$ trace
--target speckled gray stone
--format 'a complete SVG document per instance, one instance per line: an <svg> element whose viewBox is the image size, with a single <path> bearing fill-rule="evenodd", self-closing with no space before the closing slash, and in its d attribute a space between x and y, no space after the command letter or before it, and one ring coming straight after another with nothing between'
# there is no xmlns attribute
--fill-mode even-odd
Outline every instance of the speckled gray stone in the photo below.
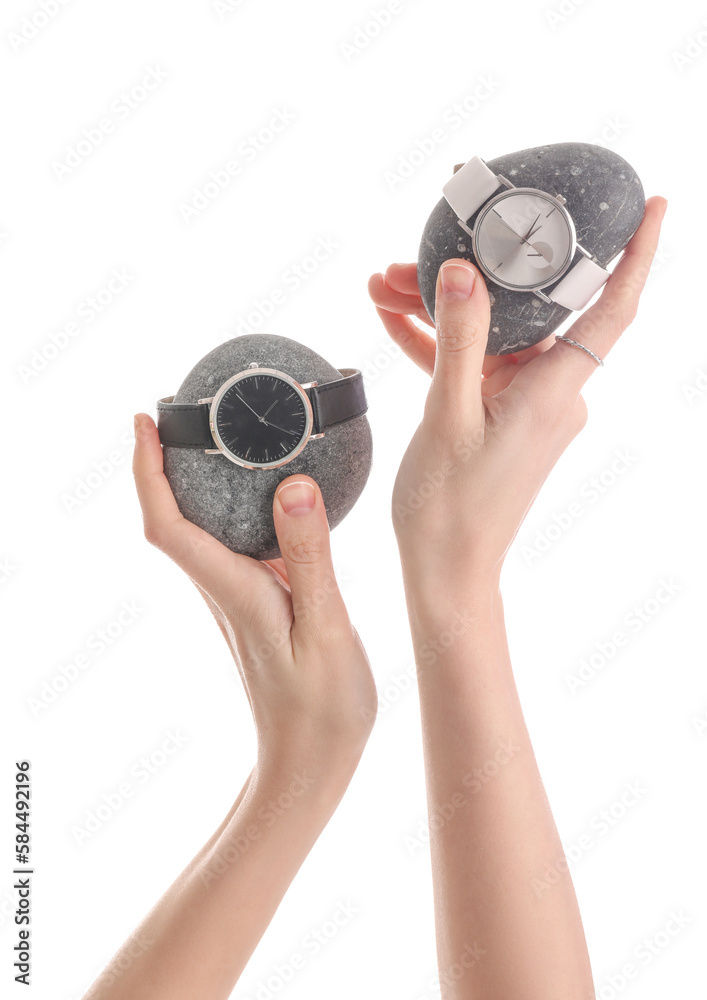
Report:
<svg viewBox="0 0 707 1000"><path fill-rule="evenodd" d="M553 194L562 194L567 200L566 206L575 223L578 242L604 267L623 250L643 218L645 201L643 187L633 168L617 153L594 144L568 142L529 148L484 161L494 172L502 174L516 186L536 187ZM550 335L573 311L558 305L545 303L529 292L518 292L503 288L484 276L490 296L491 314L487 355L512 353L534 344ZM446 199L442 196L425 225L418 256L418 280L421 296L428 313L433 319L437 272L442 263L452 257L461 257L476 264L471 248L471 239L460 227ZM451 167L449 174L440 180L440 189L453 171ZM550 290L557 281L543 290Z"/></svg>
<svg viewBox="0 0 707 1000"><path fill-rule="evenodd" d="M260 559L271 559L280 555L272 517L273 496L278 483L294 474L301 473L312 477L321 488L330 527L338 525L355 504L368 478L372 460L372 437L366 414L327 428L324 438L310 441L297 457L280 468L249 470L239 466L222 455L207 455L198 449L164 446L164 468L181 512L189 520L203 528L232 550ZM337 369L312 350L291 338L261 333L234 338L214 349L194 366L175 395L175 402L196 402L200 398L211 397L227 379L253 362L283 371L301 383L313 381L325 382L341 377ZM350 358L343 358L340 367L357 367Z"/></svg>

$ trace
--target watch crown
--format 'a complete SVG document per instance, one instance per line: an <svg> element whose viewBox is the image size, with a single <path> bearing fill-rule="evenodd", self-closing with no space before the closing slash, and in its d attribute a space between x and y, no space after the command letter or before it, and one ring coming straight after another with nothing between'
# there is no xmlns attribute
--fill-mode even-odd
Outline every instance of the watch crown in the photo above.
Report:
<svg viewBox="0 0 707 1000"><path fill-rule="evenodd" d="M566 198L560 194L555 195L557 201L562 205L566 205Z"/></svg>
<svg viewBox="0 0 707 1000"><path fill-rule="evenodd" d="M259 363L255 362L251 362L248 366L250 368L257 368L259 367Z"/></svg>

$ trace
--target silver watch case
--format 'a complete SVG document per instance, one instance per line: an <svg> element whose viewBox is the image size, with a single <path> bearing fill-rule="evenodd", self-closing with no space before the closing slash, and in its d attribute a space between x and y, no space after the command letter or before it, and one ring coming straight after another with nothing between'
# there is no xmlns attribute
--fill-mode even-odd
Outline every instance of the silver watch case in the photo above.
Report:
<svg viewBox="0 0 707 1000"><path fill-rule="evenodd" d="M593 259L590 253L577 242L575 225L569 212L566 208L566 199L560 194L554 195L541 189L530 187L517 187L501 174L496 174L498 180L507 188L516 193L539 195L546 199L557 202L557 206L566 221L570 234L570 247L565 261L550 280L543 280L536 285L518 286L504 281L485 266L478 253L476 234L480 223L499 201L508 197L508 191L501 191L491 197L479 209L472 229L462 220L458 218L457 223L472 239L472 248L476 264L482 272L498 285L513 291L522 292L529 292L548 304L553 302L541 289L553 284L569 270L577 250L587 257Z"/></svg>
<svg viewBox="0 0 707 1000"><path fill-rule="evenodd" d="M259 366L257 362L252 362L247 368L233 375L222 384L213 397L198 399L199 404L210 404L209 423L212 436L217 446L215 449L205 449L205 454L223 455L230 461L244 468L252 470L277 468L289 463L301 453L310 440L324 438L324 432L315 434L312 433L314 422L312 406L309 396L305 390L318 385L317 381L300 384L293 378L280 370ZM229 388L244 377L260 374L274 375L291 385L303 402L305 408L306 422L302 438L294 450L282 460L254 465L246 462L231 452L221 438L216 425L216 417L220 403Z"/></svg>

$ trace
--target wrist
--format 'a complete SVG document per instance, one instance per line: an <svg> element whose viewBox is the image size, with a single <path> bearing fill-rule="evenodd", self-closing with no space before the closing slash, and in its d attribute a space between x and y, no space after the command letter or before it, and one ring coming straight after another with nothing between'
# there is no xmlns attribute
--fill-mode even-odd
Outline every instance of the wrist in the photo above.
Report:
<svg viewBox="0 0 707 1000"><path fill-rule="evenodd" d="M503 606L497 579L490 577L472 588L461 589L430 586L428 581L422 582L416 577L411 580L408 576L405 580L406 601L419 683L423 676L434 676L442 669L448 677L459 669L462 675L466 673L470 662L476 662L482 651L492 648L504 631Z"/></svg>
<svg viewBox="0 0 707 1000"><path fill-rule="evenodd" d="M447 572L433 573L404 562L402 576L411 623L442 624L451 617L461 615L480 624L493 619L501 604L500 577L500 567L476 566L470 565L462 575L457 567Z"/></svg>
<svg viewBox="0 0 707 1000"><path fill-rule="evenodd" d="M258 871L259 899L270 892L274 893L273 908L335 811L345 791L351 776L339 771L321 769L315 770L302 758L293 757L288 760L261 759L259 755L241 802L214 839L200 863L200 878L205 884L229 875L239 878L239 867L232 865L247 853L249 869Z"/></svg>
<svg viewBox="0 0 707 1000"><path fill-rule="evenodd" d="M419 536L403 541L397 539L403 578L423 593L425 589L431 594L464 592L472 599L481 598L490 591L498 591L502 569L506 553L495 547L492 551L472 547L466 544L466 540L458 539L458 545L450 552L446 547L424 544Z"/></svg>
<svg viewBox="0 0 707 1000"><path fill-rule="evenodd" d="M339 800L346 789L359 763L363 748L337 748L324 755L315 744L302 741L296 744L292 742L282 748L259 748L258 757L253 776L253 787L258 795L270 796L305 791L303 798L310 802ZM296 785L296 789L290 790L290 784Z"/></svg>

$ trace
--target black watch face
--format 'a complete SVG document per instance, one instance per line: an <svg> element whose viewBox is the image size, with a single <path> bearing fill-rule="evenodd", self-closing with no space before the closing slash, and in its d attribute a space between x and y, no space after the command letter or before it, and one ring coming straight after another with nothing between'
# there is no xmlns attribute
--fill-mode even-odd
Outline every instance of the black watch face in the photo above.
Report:
<svg viewBox="0 0 707 1000"><path fill-rule="evenodd" d="M241 375L221 394L212 417L214 433L237 464L258 467L275 467L291 460L304 447L311 428L308 404L302 397L303 392L285 378L268 370L259 369L250 374Z"/></svg>

